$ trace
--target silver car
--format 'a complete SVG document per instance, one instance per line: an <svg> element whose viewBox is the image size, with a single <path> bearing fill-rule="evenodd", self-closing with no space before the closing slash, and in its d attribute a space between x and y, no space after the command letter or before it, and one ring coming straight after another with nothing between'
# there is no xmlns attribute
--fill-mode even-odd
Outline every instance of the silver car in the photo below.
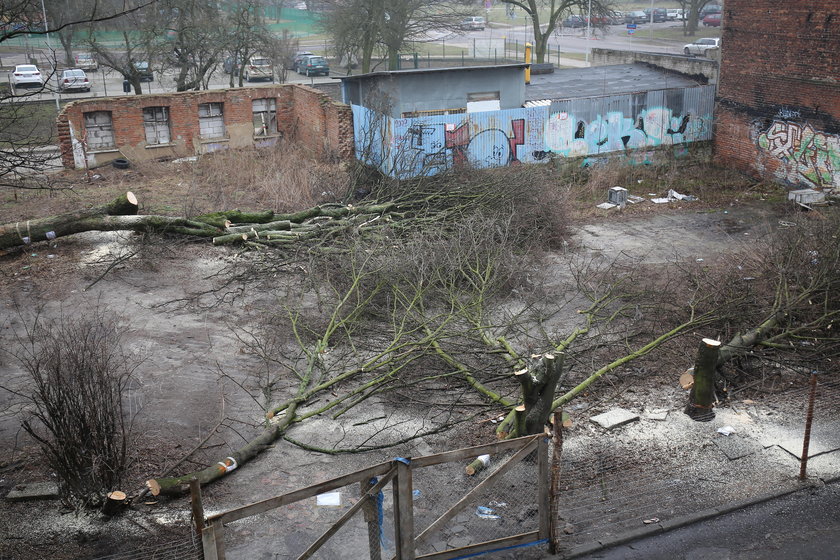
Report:
<svg viewBox="0 0 840 560"><path fill-rule="evenodd" d="M683 51L685 55L706 56L707 50L719 48L721 44L721 38L701 38L690 44L685 45Z"/></svg>
<svg viewBox="0 0 840 560"><path fill-rule="evenodd" d="M84 71L80 69L68 69L63 71L59 79L59 90L63 92L74 90L90 92L91 87L90 82Z"/></svg>

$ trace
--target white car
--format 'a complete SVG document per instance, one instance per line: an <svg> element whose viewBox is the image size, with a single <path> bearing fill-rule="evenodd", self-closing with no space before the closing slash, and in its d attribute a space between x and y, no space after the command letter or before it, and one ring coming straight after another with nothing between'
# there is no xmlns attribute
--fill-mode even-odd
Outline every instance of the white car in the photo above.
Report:
<svg viewBox="0 0 840 560"><path fill-rule="evenodd" d="M476 30L483 31L485 27L485 18L478 16L472 16L474 17L469 17L464 20L458 25L459 29L469 31Z"/></svg>
<svg viewBox="0 0 840 560"><path fill-rule="evenodd" d="M17 65L10 74L10 83L14 88L33 85L40 87L44 84L42 74L35 65Z"/></svg>
<svg viewBox="0 0 840 560"><path fill-rule="evenodd" d="M720 48L721 42L721 38L701 38L690 44L685 45L683 51L685 55L706 56L707 51L710 49Z"/></svg>

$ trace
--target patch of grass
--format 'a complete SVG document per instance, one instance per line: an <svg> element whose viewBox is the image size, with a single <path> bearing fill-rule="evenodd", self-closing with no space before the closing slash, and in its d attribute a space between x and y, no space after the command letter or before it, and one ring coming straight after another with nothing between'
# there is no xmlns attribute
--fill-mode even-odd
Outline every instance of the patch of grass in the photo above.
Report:
<svg viewBox="0 0 840 560"><path fill-rule="evenodd" d="M55 143L56 135L56 127L55 122L57 114L56 106L52 100L48 102L25 102L3 103L0 107L0 145L7 147L12 145L21 146L37 146Z"/></svg>

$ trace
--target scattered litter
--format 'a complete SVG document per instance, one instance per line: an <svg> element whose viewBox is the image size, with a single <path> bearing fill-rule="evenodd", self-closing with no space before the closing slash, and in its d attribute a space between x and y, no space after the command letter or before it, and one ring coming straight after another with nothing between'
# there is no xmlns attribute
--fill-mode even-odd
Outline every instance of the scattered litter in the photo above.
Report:
<svg viewBox="0 0 840 560"><path fill-rule="evenodd" d="M734 433L735 429L731 426L725 426L720 428L719 429L718 427L717 432L723 435L728 436Z"/></svg>
<svg viewBox="0 0 840 560"><path fill-rule="evenodd" d="M781 227L794 227L798 225L794 222L793 222L781 220L780 219L779 224Z"/></svg>
<svg viewBox="0 0 840 560"><path fill-rule="evenodd" d="M476 514L479 518L486 519L492 519L496 520L501 519L501 516L497 515L493 509L489 507L481 506L476 507Z"/></svg>
<svg viewBox="0 0 840 560"><path fill-rule="evenodd" d="M669 189L668 194L668 198L681 201L690 202L696 201L699 199L695 196L691 195L684 195L672 189Z"/></svg>
<svg viewBox="0 0 840 560"><path fill-rule="evenodd" d="M158 502L156 501L148 501L144 502L144 505L157 505Z"/></svg>
<svg viewBox="0 0 840 560"><path fill-rule="evenodd" d="M648 519L643 521L644 524L650 524L657 523L661 520L659 518L653 517L655 518Z"/></svg>
<svg viewBox="0 0 840 560"><path fill-rule="evenodd" d="M755 402L754 400L750 399L743 399L741 402L744 404L754 404Z"/></svg>
<svg viewBox="0 0 840 560"><path fill-rule="evenodd" d="M414 498L417 498L421 496L421 491L417 489L416 489L412 491L412 494Z"/></svg>
<svg viewBox="0 0 840 560"><path fill-rule="evenodd" d="M628 194L627 201L632 204L635 204L641 202L645 200L646 199L640 196L632 195Z"/></svg>
<svg viewBox="0 0 840 560"><path fill-rule="evenodd" d="M609 189L608 194L608 202L621 207L625 206L628 198L628 190L620 186L616 186Z"/></svg>
<svg viewBox="0 0 840 560"><path fill-rule="evenodd" d="M572 524L568 523L564 526L563 532L566 534L572 534L575 532L575 528Z"/></svg>
<svg viewBox="0 0 840 560"><path fill-rule="evenodd" d="M185 163L194 162L198 160L198 156L189 156L187 157L179 158L172 160L172 163Z"/></svg>
<svg viewBox="0 0 840 560"><path fill-rule="evenodd" d="M700 263L704 262L704 259L702 258L698 258L697 257L696 262Z"/></svg>
<svg viewBox="0 0 840 560"><path fill-rule="evenodd" d="M507 507L508 504L505 502L490 501L488 505L491 507L498 508L502 507Z"/></svg>
<svg viewBox="0 0 840 560"><path fill-rule="evenodd" d="M800 189L791 191L788 194L788 199L802 206L808 207L806 206L813 204L820 204L825 203L825 193L823 192L812 189Z"/></svg>
<svg viewBox="0 0 840 560"><path fill-rule="evenodd" d="M675 201L693 202L698 200L697 196L691 195L685 195L678 192L672 189L670 189L665 197L651 198L651 201L657 204L668 203Z"/></svg>
<svg viewBox="0 0 840 560"><path fill-rule="evenodd" d="M48 259L52 259L55 258L56 255L52 254L48 254L47 257Z"/></svg>
<svg viewBox="0 0 840 560"><path fill-rule="evenodd" d="M341 506L341 496L340 491L333 491L326 493L317 495L316 500L316 504L319 506Z"/></svg>
<svg viewBox="0 0 840 560"><path fill-rule="evenodd" d="M598 204L596 207L600 209L609 210L618 207L618 205L610 203L611 202L603 202L605 203Z"/></svg>

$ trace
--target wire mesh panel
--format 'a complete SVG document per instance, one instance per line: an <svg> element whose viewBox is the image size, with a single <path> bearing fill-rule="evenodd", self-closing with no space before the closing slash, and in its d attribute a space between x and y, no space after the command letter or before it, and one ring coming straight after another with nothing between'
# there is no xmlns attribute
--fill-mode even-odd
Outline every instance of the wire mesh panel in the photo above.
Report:
<svg viewBox="0 0 840 560"><path fill-rule="evenodd" d="M181 539L171 540L167 544L158 546L150 545L141 549L135 549L106 556L99 557L94 560L202 560L203 556L201 543L192 532Z"/></svg>
<svg viewBox="0 0 840 560"><path fill-rule="evenodd" d="M360 484L353 484L226 524L224 530L225 556L228 560L246 560L259 559L274 560L299 558L309 550L311 557L325 560L390 558L394 556L393 504L391 484L387 483L370 503L368 507L361 507L351 514L351 510L360 501L361 489ZM310 549L326 532L334 530L316 550ZM348 515L349 519L336 530L331 529Z"/></svg>
<svg viewBox="0 0 840 560"><path fill-rule="evenodd" d="M487 466L472 476L467 475L465 468L473 458L413 469L414 521L418 556L464 548L499 539L539 531L539 479L536 449L519 462L507 462L519 452L515 449L484 457ZM458 512L441 524L432 524L457 505Z"/></svg>

